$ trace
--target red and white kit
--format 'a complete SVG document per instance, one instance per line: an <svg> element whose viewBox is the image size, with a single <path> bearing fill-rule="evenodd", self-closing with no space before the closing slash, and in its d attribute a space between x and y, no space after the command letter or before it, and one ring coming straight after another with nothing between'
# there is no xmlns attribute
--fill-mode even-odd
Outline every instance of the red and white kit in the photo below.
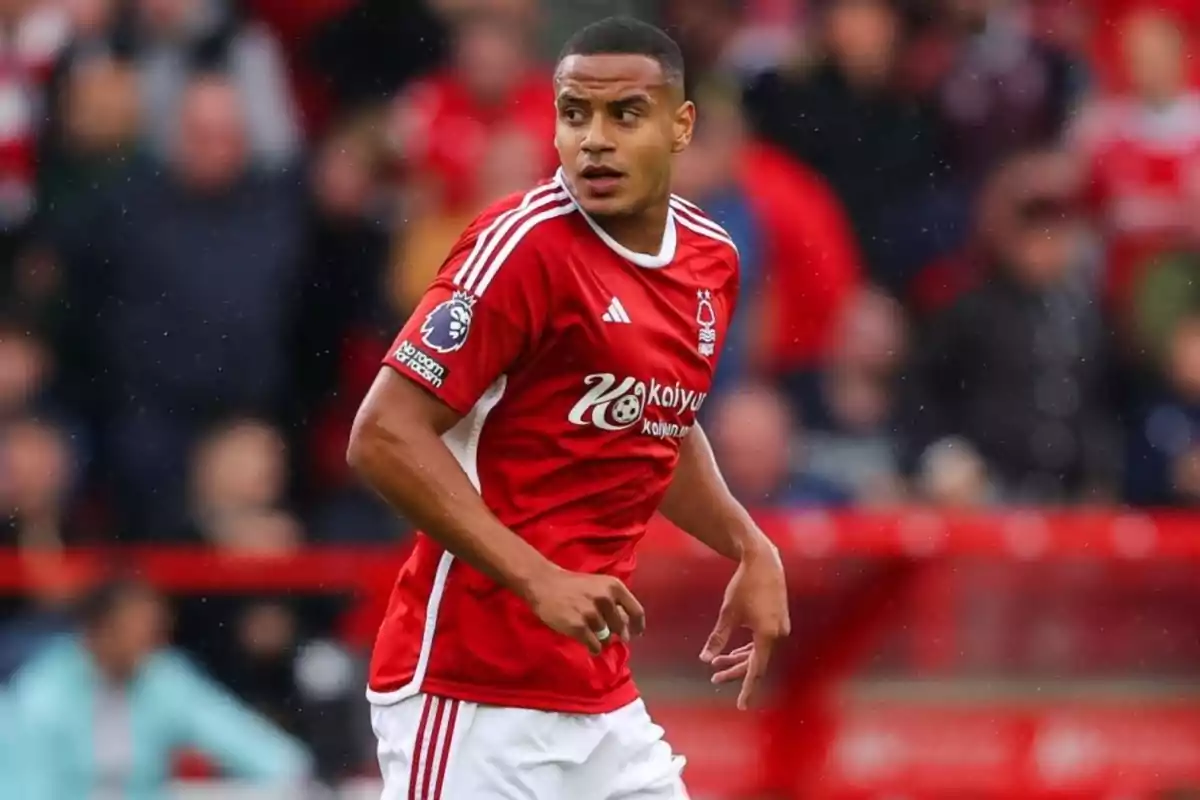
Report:
<svg viewBox="0 0 1200 800"><path fill-rule="evenodd" d="M1103 226L1108 248L1106 291L1122 312L1128 306L1144 269L1160 254L1191 246L1200 234L1200 94L1187 93L1164 108L1151 108L1132 99L1113 99L1096 103L1081 115L1073 132L1076 147L1086 159L1089 199Z"/></svg>
<svg viewBox="0 0 1200 800"><path fill-rule="evenodd" d="M384 362L465 416L444 438L486 503L501 521L563 569L631 578L635 549L671 480L679 449L705 399L737 297L737 254L728 234L687 201L674 197L659 254L635 254L611 238L575 203L560 173L550 182L495 204L466 230ZM421 800L493 797L683 798L680 765L645 712L629 672L627 643L613 639L599 656L544 625L523 601L445 551L432 539L421 534L398 579L373 652L368 700L372 701L388 797ZM594 774L594 766L612 761L608 775Z"/></svg>

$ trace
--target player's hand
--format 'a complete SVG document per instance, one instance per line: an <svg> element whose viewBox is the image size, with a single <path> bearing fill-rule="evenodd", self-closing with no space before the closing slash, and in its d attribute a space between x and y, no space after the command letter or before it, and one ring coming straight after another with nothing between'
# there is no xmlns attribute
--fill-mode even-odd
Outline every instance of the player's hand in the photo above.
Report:
<svg viewBox="0 0 1200 800"><path fill-rule="evenodd" d="M633 635L641 635L645 626L645 613L640 603L621 581L611 576L579 573L556 569L530 591L529 603L536 615L549 627L582 643L595 655L601 652L605 643L613 635L627 641Z"/></svg>
<svg viewBox="0 0 1200 800"><path fill-rule="evenodd" d="M716 684L742 680L742 685L737 702L738 708L744 710L749 707L757 686L765 674L775 643L791 632L785 576L778 552L772 545L744 557L727 588L718 620L699 657L715 670L711 680ZM748 628L752 634L751 642L728 653L724 652L733 634L740 627Z"/></svg>

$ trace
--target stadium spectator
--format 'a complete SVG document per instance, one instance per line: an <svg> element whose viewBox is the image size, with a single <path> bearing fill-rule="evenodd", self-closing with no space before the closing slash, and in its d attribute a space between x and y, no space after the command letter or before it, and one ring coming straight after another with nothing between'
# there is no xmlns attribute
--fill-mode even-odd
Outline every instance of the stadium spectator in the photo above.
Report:
<svg viewBox="0 0 1200 800"><path fill-rule="evenodd" d="M296 732L300 729L301 702L296 692L294 669L299 623L293 610L284 602L265 600L245 605L240 611L227 617L232 623L232 636L222 637L224 646L222 662L226 668L220 675L224 683L256 710L287 731Z"/></svg>
<svg viewBox="0 0 1200 800"><path fill-rule="evenodd" d="M4 68L0 73L0 263L8 262L18 250L37 206L36 181L38 138L42 132L48 88L56 60L70 38L70 19L60 4L28 0L0 4L0 49L4 54Z"/></svg>
<svg viewBox="0 0 1200 800"><path fill-rule="evenodd" d="M924 62L915 71L925 74L945 131L944 135L954 181L972 190L1004 159L1021 150L1057 142L1083 88L1079 64L1066 52L1036 37L1038 19L1030 10L1006 0L979 0L975 2L937 0L929 29L912 43L908 60Z"/></svg>
<svg viewBox="0 0 1200 800"><path fill-rule="evenodd" d="M529 187L554 166L552 81L539 56L557 52L560 32L613 7L648 18L657 7L688 53L688 91L699 107L695 141L678 159L674 192L697 203L733 237L741 254L741 300L703 417L734 492L773 509L915 504L933 512L896 516L904 545L955 548L960 516L987 518L967 539L981 542L994 514L1005 514L1004 540L1025 555L1074 537L1073 521L1041 529L1039 504L1125 502L1147 509L1200 506L1200 281L1200 60L1200 2L1182 0L620 0L0 0L0 546L21 560L17 580L0 577L0 683L73 626L72 608L84 576L59 548L138 539L252 557L270 574L276 558L318 544L404 548L410 526L347 472L344 450L356 407L379 370L379 356L469 219L496 197ZM1200 657L1195 637L1165 633L1161 619L1190 631L1194 569L1165 557L1173 514L1155 539L1136 513L1112 525L1111 547L1150 559L1117 591L1110 571L1079 562L1026 568L960 562L946 582L920 579L912 620L953 634L883 642L867 680L913 664L1005 676L1029 669L1058 678L1078 668L1191 669ZM371 762L356 647L372 635L387 598L368 596L344 618L341 596L247 592L202 594L177 601L177 644L244 703L310 746L321 778L342 776ZM698 635L696 614L662 590L676 565L650 558L643 573L653 620L672 631L650 669L676 669L674 648ZM0 798L15 790L19 716L7 696L0 699ZM1026 149L1054 139L1086 179L1075 187L1061 153ZM1125 603L1144 579L1154 595L1152 612ZM303 101L311 141L301 135L289 85ZM816 552L844 541L837 535L796 541ZM54 705L81 741L95 732ZM806 596L803 619L827 618ZM67 682L62 705L87 695ZM1080 637L1087 620L1103 635Z"/></svg>
<svg viewBox="0 0 1200 800"><path fill-rule="evenodd" d="M1121 26L1121 63L1130 89L1099 95L1081 114L1074 127L1072 142L1088 174L1088 198L1107 246L1106 298L1118 324L1124 329L1129 323L1131 297L1146 263L1164 252L1188 246L1197 240L1196 218L1200 204L1200 191L1193 176L1200 170L1200 97L1187 83L1190 43L1177 17L1150 6L1126 15Z"/></svg>
<svg viewBox="0 0 1200 800"><path fill-rule="evenodd" d="M331 602L279 597L214 597L182 602L178 608L182 625L180 641L239 697L287 731L315 744L323 775L345 765L329 763L330 748L344 760L346 739L344 728L338 736L322 732L343 716L351 679L322 673L308 677L303 661L311 635L306 625L331 616ZM285 507L288 461L285 442L279 431L256 419L234 419L218 425L196 447L190 477L191 521L175 542L207 544L228 553L252 554L265 559L295 551L305 540L301 524ZM337 662L345 672L354 669L349 656L343 654ZM318 712L331 715L323 720L314 717ZM325 652L326 663L335 655Z"/></svg>
<svg viewBox="0 0 1200 800"><path fill-rule="evenodd" d="M302 491L310 492L341 485L345 479L344 443L354 413L352 397L359 387L347 381L346 368L350 351L362 349L375 353L393 321L385 295L390 240L386 218L390 212L382 188L383 145L376 115L363 115L338 126L314 154L309 172L310 188L299 305L291 322L292 371L290 425L295 436L297 477Z"/></svg>
<svg viewBox="0 0 1200 800"><path fill-rule="evenodd" d="M177 527L184 503L183 488L186 455L197 434L213 420L241 410L275 414L284 406L290 361L288 327L296 300L303 213L289 179L250 170L240 98L232 84L209 76L191 83L183 99L178 139L167 169L152 161L133 164L123 180L97 190L88 213L79 215L60 235L60 248L73 278L80 341L83 396L99 407L107 467L118 488L134 535L163 535Z"/></svg>
<svg viewBox="0 0 1200 800"><path fill-rule="evenodd" d="M189 526L175 541L207 543L232 551L270 553L290 551L302 541L302 532L285 507L285 494L288 488L288 460L285 441L278 430L258 420L236 419L218 425L205 436L196 447L189 476Z"/></svg>
<svg viewBox="0 0 1200 800"><path fill-rule="evenodd" d="M418 214L425 210L456 214L479 212L480 191L479 180L491 140L509 128L525 133L540 147L533 160L541 177L549 176L557 163L553 143L555 111L552 86L545 72L531 61L529 34L520 15L489 11L472 11L456 20L450 65L412 84L397 98L392 112L391 137L405 182L404 195Z"/></svg>
<svg viewBox="0 0 1200 800"><path fill-rule="evenodd" d="M16 769L11 763L16 751L15 741L19 738L19 733L15 725L0 726L0 774L12 774ZM0 718L9 719L15 719L5 687L0 682ZM4 668L5 645L3 639L3 632L0 632L0 671ZM0 676L7 677L7 673L0 672Z"/></svg>
<svg viewBox="0 0 1200 800"><path fill-rule="evenodd" d="M1076 206L1079 180L1062 163L1058 167L1041 173L1031 169L1012 169L1012 163L999 165L973 195L970 233L959 247L923 266L909 285L905 301L918 318L927 319L935 317L967 290L975 288L983 279L997 251L1003 249L1006 241L1021 236L1026 221L1016 211L1026 196L1045 195L1055 197L1064 208Z"/></svg>
<svg viewBox="0 0 1200 800"><path fill-rule="evenodd" d="M83 602L79 632L49 646L24 666L12 681L9 700L20 734L10 769L0 776L0 789L22 798L115 796L146 800L162 796L176 750L195 747L231 777L296 788L310 777L310 758L301 745L246 708L167 647L168 613L164 602L151 588L135 580L120 579L102 583Z"/></svg>
<svg viewBox="0 0 1200 800"><path fill-rule="evenodd" d="M92 369L86 349L77 347L86 342L86 320L73 313L74 280L52 245L57 231L78 223L98 189L122 179L134 153L139 115L136 76L126 65L100 52L83 57L80 49L60 66L53 98L55 103L40 147L39 190L39 221L17 256L6 263L11 270L11 301L46 334L62 367L62 376L69 381ZM63 398L87 391L86 387L56 386Z"/></svg>
<svg viewBox="0 0 1200 800"><path fill-rule="evenodd" d="M55 8L63 19L64 43L58 48L47 88L46 125L42 132L43 140L39 149L44 152L47 146L56 147L61 136L62 93L65 80L79 68L94 60L106 61L123 60L130 56L132 44L132 28L126 6L117 0L63 0L59 2L42 3L43 7Z"/></svg>
<svg viewBox="0 0 1200 800"><path fill-rule="evenodd" d="M392 258L391 293L396 311L404 317L410 313L433 279L461 231L479 211L498 199L519 191L527 191L528 187L545 177L545 166L542 157L543 143L530 132L519 128L507 128L491 136L484 145L484 153L472 178L474 198L456 211L453 207L419 205L411 211L406 211L407 222L402 224L396 239L396 253Z"/></svg>
<svg viewBox="0 0 1200 800"><path fill-rule="evenodd" d="M70 216L78 211L79 204L88 194L88 187L106 184L120 174L133 152L141 115L135 74L127 65L106 56L77 60L63 75L57 116L62 122L43 147L44 162L39 177L43 211L52 220Z"/></svg>
<svg viewBox="0 0 1200 800"><path fill-rule="evenodd" d="M298 115L277 43L265 28L242 20L227 0L136 0L136 34L134 52L142 96L144 134L153 153L169 158L179 137L180 108L187 93L184 89L200 74L222 75L237 92L244 110L248 153L254 164L267 168L286 168L297 158L302 142Z"/></svg>
<svg viewBox="0 0 1200 800"><path fill-rule="evenodd" d="M746 145L746 131L737 94L730 87L715 82L698 88L693 95L706 112L698 117L691 146L677 157L674 178L675 192L699 205L730 235L738 249L740 269L739 312L727 334L712 392L717 394L762 372L762 344L765 332L761 326L764 282L762 258L763 236L761 222L750 198L751 190L741 179L741 164Z"/></svg>
<svg viewBox="0 0 1200 800"><path fill-rule="evenodd" d="M82 43L99 42L106 38L118 24L121 11L116 0L66 0L60 4L68 19L71 42L67 47L75 47Z"/></svg>
<svg viewBox="0 0 1200 800"><path fill-rule="evenodd" d="M82 544L90 532L79 515L88 446L76 422L59 402L54 391L56 360L51 344L41 338L18 316L0 320L0 545L56 550L68 544Z"/></svg>
<svg viewBox="0 0 1200 800"><path fill-rule="evenodd" d="M267 28L278 45L306 137L308 141L325 131L330 121L339 117L343 111L335 105L335 98L329 90L327 75L314 60L313 40L349 9L362 4L360 0L309 0L300 4L287 0L238 0L235 6L245 17L260 23Z"/></svg>
<svg viewBox="0 0 1200 800"><path fill-rule="evenodd" d="M904 495L895 430L897 413L894 407L899 377L908 355L908 335L901 308L893 298L876 290L866 290L845 305L832 338L833 345L822 369L803 382L792 382L793 397L806 424L809 469L815 474L850 488L861 502L876 505L898 502Z"/></svg>
<svg viewBox="0 0 1200 800"><path fill-rule="evenodd" d="M21 416L44 405L55 366L54 352L47 342L37 335L19 314L0 317L0 424Z"/></svg>
<svg viewBox="0 0 1200 800"><path fill-rule="evenodd" d="M321 26L309 43L312 65L324 78L331 91L335 110L344 114L371 107L392 97L412 81L428 73L440 65L448 49L448 34L444 21L422 0L362 0L348 4L344 11Z"/></svg>
<svg viewBox="0 0 1200 800"><path fill-rule="evenodd" d="M966 293L928 325L914 350L911 405L903 420L917 453L942 436L960 435L981 452L1007 501L1064 502L1081 497L1112 497L1116 479L1113 426L1105 390L1105 333L1085 267L1078 210L1073 204L1073 172L1061 153L1030 152L1014 158L996 173L994 191L1003 198L1003 228L985 228L988 244L982 284Z"/></svg>
<svg viewBox="0 0 1200 800"><path fill-rule="evenodd" d="M68 544L79 544L72 500L77 489L78 468L66 434L54 425L29 418L0 425L0 521L0 543L30 549L57 550Z"/></svg>
<svg viewBox="0 0 1200 800"><path fill-rule="evenodd" d="M1200 308L1200 286L1195 279L1200 269L1200 249L1193 248L1164 254L1148 263L1136 284L1133 298L1133 331L1135 344L1139 347L1144 363L1139 367L1161 368L1169 355L1171 340L1180 321Z"/></svg>
<svg viewBox="0 0 1200 800"><path fill-rule="evenodd" d="M704 424L725 477L734 495L749 508L834 507L846 505L853 499L848 490L834 482L814 475L805 469L806 455L802 449L802 433L784 397L766 385L748 383L716 398Z"/></svg>
<svg viewBox="0 0 1200 800"><path fill-rule="evenodd" d="M404 284L423 267L418 253L405 251L403 233L392 241L383 219L390 211L380 188L383 154L376 116L368 114L334 130L315 157L312 172L312 194L300 308L293 325L292 427L295 437L297 491L306 498L310 533L314 540L329 542L394 542L406 529L385 504L351 478L343 455L359 399L373 380L377 359L397 315L408 313L403 298ZM413 237L424 223L415 219L403 228Z"/></svg>
<svg viewBox="0 0 1200 800"><path fill-rule="evenodd" d="M683 0L665 3L665 15L685 57L689 73L702 76L725 73L733 66L729 61L745 16L745 4L739 0Z"/></svg>
<svg viewBox="0 0 1200 800"><path fill-rule="evenodd" d="M285 598L265 596L244 597L209 597L203 604L192 600L180 604L181 625L190 636L179 641L198 657L208 670L253 710L307 744L315 758L318 775L324 780L334 780L355 773L361 748L355 733L364 733L365 715L360 703L364 669L342 645L314 635L314 630L328 625L342 606L324 599L292 596Z"/></svg>
<svg viewBox="0 0 1200 800"><path fill-rule="evenodd" d="M1149 506L1194 506L1200 503L1200 315L1194 310L1177 320L1170 334L1163 363L1163 379L1139 415L1130 436L1127 466L1125 473L1127 499L1135 504Z"/></svg>
<svg viewBox="0 0 1200 800"><path fill-rule="evenodd" d="M766 71L749 86L745 101L755 132L823 175L844 203L863 252L870 276L888 288L902 284L908 259L892 239L898 227L914 233L911 217L920 199L926 197L944 175L945 167L931 110L896 91L896 64L904 33L900 15L890 0L832 0L822 5L819 19L820 59L814 66ZM915 225L915 232L937 226Z"/></svg>
<svg viewBox="0 0 1200 800"><path fill-rule="evenodd" d="M689 72L703 76L711 73L730 78L750 78L763 71L774 68L794 57L800 49L803 30L801 23L802 3L774 0L676 0L665 3L663 13L670 29L677 38L685 54Z"/></svg>
<svg viewBox="0 0 1200 800"><path fill-rule="evenodd" d="M343 454L358 402L374 377L378 353L395 322L399 277L421 267L414 256L396 260L385 219L391 210L381 189L384 153L376 115L366 114L337 127L316 154L311 173L312 190L300 307L293 324L292 424L298 496L306 497L310 535L317 541L392 542L405 530L394 514L350 477Z"/></svg>
<svg viewBox="0 0 1200 800"><path fill-rule="evenodd" d="M373 147L368 123L365 130L337 133L322 151L316 184L319 223L311 228L324 238L308 250L313 271L304 291L310 296L300 320L300 359L307 363L296 374L315 405L315 424L303 426L310 433L307 483L318 496L310 518L313 536L321 541L393 542L408 529L374 494L366 491L347 472L344 450L358 404L377 372L378 351L385 346L395 319L407 317L474 211L455 211L436 206L402 209L404 217L390 247L379 224L366 216L378 205L372 202ZM479 195L469 208L480 209L497 198L528 187L541 176L540 147L525 130L508 127L490 140L474 186Z"/></svg>
<svg viewBox="0 0 1200 800"><path fill-rule="evenodd" d="M18 612L0 621L0 690L28 659L57 637L70 633L74 623L74 607L85 593L92 578L86 569L63 558L63 551L28 548L21 551L21 556L31 578L29 590ZM6 797L1 790L0 797Z"/></svg>
<svg viewBox="0 0 1200 800"><path fill-rule="evenodd" d="M917 496L924 502L943 509L970 509L988 505L994 501L994 492L990 482L986 463L970 443L960 438L950 437L929 446L922 455L917 474Z"/></svg>
<svg viewBox="0 0 1200 800"><path fill-rule="evenodd" d="M763 336L760 358L768 374L786 380L802 379L820 366L828 352L834 329L847 303L861 286L864 271L859 248L841 203L821 178L777 148L754 141L743 148L740 183L761 225L761 250L763 287L760 324Z"/></svg>

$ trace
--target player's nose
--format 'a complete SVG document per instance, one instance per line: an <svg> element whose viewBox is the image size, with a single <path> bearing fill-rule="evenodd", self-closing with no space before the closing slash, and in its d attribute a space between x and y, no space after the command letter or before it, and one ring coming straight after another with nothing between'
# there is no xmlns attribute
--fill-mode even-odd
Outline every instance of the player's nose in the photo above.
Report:
<svg viewBox="0 0 1200 800"><path fill-rule="evenodd" d="M605 152L614 149L613 142L600 115L596 115L592 122L587 128L580 147L584 152L591 153Z"/></svg>

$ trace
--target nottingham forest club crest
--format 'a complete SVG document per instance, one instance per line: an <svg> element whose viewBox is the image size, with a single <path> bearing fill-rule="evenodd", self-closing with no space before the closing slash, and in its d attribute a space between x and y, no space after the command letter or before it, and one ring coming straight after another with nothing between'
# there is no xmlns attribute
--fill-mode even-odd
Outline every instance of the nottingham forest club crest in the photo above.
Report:
<svg viewBox="0 0 1200 800"><path fill-rule="evenodd" d="M426 346L438 353L446 354L456 351L462 347L468 335L473 313L474 296L457 291L451 298L439 304L428 313L420 329L422 340Z"/></svg>
<svg viewBox="0 0 1200 800"><path fill-rule="evenodd" d="M698 351L702 356L710 357L714 355L716 342L716 312L711 300L711 290L697 290L698 304L696 319L699 325Z"/></svg>

